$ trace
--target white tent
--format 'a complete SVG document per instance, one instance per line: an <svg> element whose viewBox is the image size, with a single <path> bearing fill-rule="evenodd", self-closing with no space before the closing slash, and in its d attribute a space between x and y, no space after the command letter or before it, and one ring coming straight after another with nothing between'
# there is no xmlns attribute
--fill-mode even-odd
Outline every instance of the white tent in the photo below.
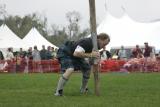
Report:
<svg viewBox="0 0 160 107"><path fill-rule="evenodd" d="M7 25L1 25L0 30L0 45L1 43L0 48L6 48L4 49L11 47L16 48L20 48L22 45L22 40L15 34L9 29Z"/></svg>
<svg viewBox="0 0 160 107"><path fill-rule="evenodd" d="M112 16L108 11L105 20L101 23L97 29L98 34L103 32L109 34L111 38L111 41L107 47L109 48L112 47L124 45L125 46L135 46L136 44L141 45L145 45L142 43L147 42L151 45L156 47L156 49L160 49L160 22L144 23L137 22L133 20L126 14L122 17L120 18L116 18Z"/></svg>
<svg viewBox="0 0 160 107"><path fill-rule="evenodd" d="M49 46L56 48L58 48L58 47L54 45L47 40L38 32L36 28L32 28L29 32L22 40L25 44L23 46L25 49L31 47L35 46L36 45L38 49L42 49L42 45L45 45L46 47Z"/></svg>

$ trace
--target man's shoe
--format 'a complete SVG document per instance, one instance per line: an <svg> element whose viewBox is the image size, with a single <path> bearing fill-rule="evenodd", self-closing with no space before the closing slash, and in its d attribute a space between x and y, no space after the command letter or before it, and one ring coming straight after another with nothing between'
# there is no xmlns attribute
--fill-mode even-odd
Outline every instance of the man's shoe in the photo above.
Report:
<svg viewBox="0 0 160 107"><path fill-rule="evenodd" d="M87 88L85 89L80 89L80 93L85 94L89 92L89 89Z"/></svg>
<svg viewBox="0 0 160 107"><path fill-rule="evenodd" d="M57 96L63 96L63 90L58 90L58 91L57 93L56 91L54 95Z"/></svg>

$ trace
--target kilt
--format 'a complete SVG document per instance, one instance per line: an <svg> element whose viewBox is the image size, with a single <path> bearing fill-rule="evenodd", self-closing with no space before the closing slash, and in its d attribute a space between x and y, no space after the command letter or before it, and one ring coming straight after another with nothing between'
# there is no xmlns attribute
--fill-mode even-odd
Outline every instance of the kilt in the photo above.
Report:
<svg viewBox="0 0 160 107"><path fill-rule="evenodd" d="M82 72L86 72L90 70L90 68L91 68L89 63L83 58L81 58L75 57L69 54L68 53L69 50L66 49L68 49L65 45L61 47L60 47L57 53L57 57L61 65L61 72L64 73L66 69L71 68L72 68L76 71L77 70L81 70Z"/></svg>

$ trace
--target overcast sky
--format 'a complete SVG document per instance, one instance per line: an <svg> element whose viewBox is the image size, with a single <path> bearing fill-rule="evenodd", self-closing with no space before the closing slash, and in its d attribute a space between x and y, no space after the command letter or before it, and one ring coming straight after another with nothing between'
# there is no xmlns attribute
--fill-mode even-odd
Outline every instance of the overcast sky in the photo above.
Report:
<svg viewBox="0 0 160 107"><path fill-rule="evenodd" d="M9 13L7 14L18 15L22 16L36 12L46 16L48 20L48 23L49 25L53 24L62 25L60 26L66 25L66 19L65 14L70 11L78 11L81 15L83 20L81 22L83 26L88 26L89 20L89 5L88 1L90 0L0 0L0 4L6 4L6 11ZM152 20L159 19L160 17L160 0L94 0L96 1L96 6L97 22L100 23L105 17L106 11L105 6L105 2L107 1L107 9L112 15L116 17L121 17L124 13L124 9L123 11L122 7L125 8L125 12L134 20L146 22Z"/></svg>
<svg viewBox="0 0 160 107"><path fill-rule="evenodd" d="M48 23L51 24L63 25L66 24L66 19L65 14L70 11L77 11L81 14L82 18L81 24L82 22L84 27L85 26L88 25L89 21L89 5L88 0L0 0L3 4L6 4L6 9L9 15L10 14L24 16L24 15L29 14L35 12L37 12L46 16L48 20ZM96 2L97 14L97 21L99 22L104 19L105 15L105 0L95 0L99 2Z"/></svg>

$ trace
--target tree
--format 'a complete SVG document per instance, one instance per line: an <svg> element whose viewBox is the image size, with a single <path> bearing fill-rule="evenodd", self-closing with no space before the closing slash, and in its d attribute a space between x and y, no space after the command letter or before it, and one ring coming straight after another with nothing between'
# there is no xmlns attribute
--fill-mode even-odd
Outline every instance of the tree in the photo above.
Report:
<svg viewBox="0 0 160 107"><path fill-rule="evenodd" d="M62 45L64 42L68 40L67 37L67 36L65 28L64 28L61 30L57 29L56 32L56 34L55 35L51 35L46 38L55 45L58 46Z"/></svg>
<svg viewBox="0 0 160 107"><path fill-rule="evenodd" d="M7 13L6 10L6 5L4 4L0 4L0 25L4 23L3 22Z"/></svg>
<svg viewBox="0 0 160 107"><path fill-rule="evenodd" d="M42 35L46 37L47 35L48 37L47 26L47 17L46 19L45 15L42 15L37 13L33 13L31 16L32 21L32 25L38 29L38 30Z"/></svg>
<svg viewBox="0 0 160 107"><path fill-rule="evenodd" d="M87 28L85 29L79 34L78 39L81 39L86 37L90 34L90 30L91 29Z"/></svg>
<svg viewBox="0 0 160 107"><path fill-rule="evenodd" d="M22 38L29 32L32 27L33 27L37 28L40 33L46 37L48 35L47 30L47 18L45 17L43 17L37 14L38 13L35 13L27 15L22 18L19 16L11 16L11 15L6 18L5 17L5 22L11 30L21 38Z"/></svg>
<svg viewBox="0 0 160 107"><path fill-rule="evenodd" d="M8 16L5 20L5 24L8 25L9 28L17 35L21 38L23 38L29 31L32 27L31 19L30 18L26 16L23 18L22 18L19 16L10 16L12 15Z"/></svg>
<svg viewBox="0 0 160 107"><path fill-rule="evenodd" d="M59 28L60 27L55 24L52 24L51 26L51 30L47 33L50 33L52 35L58 35Z"/></svg>
<svg viewBox="0 0 160 107"><path fill-rule="evenodd" d="M68 22L69 22L68 28L69 34L69 39L72 40L76 40L79 32L80 30L79 21L80 23L81 17L81 16L79 12L73 11L71 12L66 13L66 17Z"/></svg>

